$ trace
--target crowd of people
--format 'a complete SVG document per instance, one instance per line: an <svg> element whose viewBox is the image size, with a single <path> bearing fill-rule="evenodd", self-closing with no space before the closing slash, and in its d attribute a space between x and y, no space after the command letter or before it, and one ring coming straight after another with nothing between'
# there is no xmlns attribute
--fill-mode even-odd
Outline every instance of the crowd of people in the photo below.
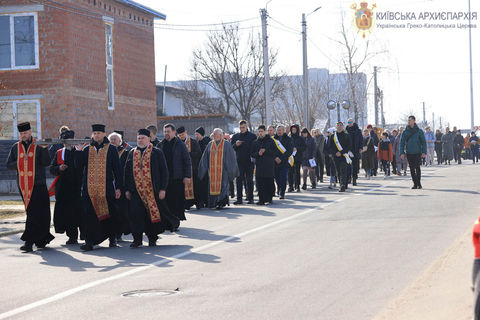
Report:
<svg viewBox="0 0 480 320"><path fill-rule="evenodd" d="M329 189L344 192L352 185L357 186L361 168L368 180L382 172L386 180L392 175L406 175L409 167L413 183L412 189L421 189L421 165L432 166L436 152L438 164L450 164L454 159L460 164L463 158L478 162L479 149L478 138L473 132L464 138L455 127L452 133L447 127L443 135L439 130L434 134L428 126L424 131L417 126L414 116L409 116L408 127L382 131L369 125L362 131L352 118L346 124L339 122L324 133L317 129L310 130L296 125L259 126L253 133L245 120L239 121L239 132L231 135L216 127L210 135L200 126L191 137L184 127L177 128L172 124L163 125L163 140L157 139L157 127L151 126L138 130L135 148L123 140L123 131L114 131L107 136L104 124L93 124L90 142L79 145L68 144L68 139L75 139L75 132L66 126L60 127L60 137L66 144L47 146L35 142L29 122L18 124L20 140L12 146L7 162L7 168L17 171L18 184L27 214L25 230L21 238L24 242L21 251L32 252L34 247L43 248L55 238L50 232L50 196L55 195L54 226L55 233L67 233L67 245L77 245L79 239L86 241L79 247L85 251L93 250L95 246L109 239L109 247L116 247L124 235L132 234L133 240L129 247L136 248L143 245L143 234L147 236L149 246L156 246L158 235L167 230L177 232L181 221L186 220L185 212L195 207L198 211L207 208L221 210L235 197L234 205L255 204L260 206L273 204L274 198L285 199L287 192L300 192L307 189L309 180L311 189L315 189L327 179ZM47 189L45 167L56 177Z"/></svg>

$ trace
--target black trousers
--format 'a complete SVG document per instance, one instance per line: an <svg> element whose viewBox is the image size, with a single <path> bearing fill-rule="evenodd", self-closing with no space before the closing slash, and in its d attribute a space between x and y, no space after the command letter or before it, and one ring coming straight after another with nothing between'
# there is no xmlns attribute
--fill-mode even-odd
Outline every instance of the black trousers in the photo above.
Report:
<svg viewBox="0 0 480 320"><path fill-rule="evenodd" d="M341 186L346 187L347 185L347 165L345 157L341 156L342 157L335 157L334 160L335 168L337 173L337 177L339 181Z"/></svg>
<svg viewBox="0 0 480 320"><path fill-rule="evenodd" d="M322 157L316 157L316 161L317 165L315 168L315 172L317 179L323 181L324 173L324 165Z"/></svg>
<svg viewBox="0 0 480 320"><path fill-rule="evenodd" d="M259 202L263 203L272 202L272 200L274 193L275 188L274 185L274 178L272 177L264 178L266 177L260 177L256 176L256 181L258 190L259 198Z"/></svg>
<svg viewBox="0 0 480 320"><path fill-rule="evenodd" d="M183 180L177 179L175 180L169 180L166 192L166 195L165 199L168 207L171 213L179 219L182 220L186 220L185 213L185 188Z"/></svg>
<svg viewBox="0 0 480 320"><path fill-rule="evenodd" d="M454 151L455 156L455 160L460 164L462 163L462 155L461 157L462 152L462 148L455 148Z"/></svg>
<svg viewBox="0 0 480 320"><path fill-rule="evenodd" d="M414 184L414 186L420 186L421 184L421 171L420 167L422 159L420 154L407 154L407 158L409 165L411 173L412 180Z"/></svg>
<svg viewBox="0 0 480 320"><path fill-rule="evenodd" d="M301 176L301 162L299 161L294 163L294 166L290 168L289 172L288 177L289 188L294 189L298 189L300 188Z"/></svg>
<svg viewBox="0 0 480 320"><path fill-rule="evenodd" d="M243 187L245 186L246 197L248 201L253 200L253 181L254 163L237 163L239 168L239 175L236 179L237 195L237 200L243 200Z"/></svg>

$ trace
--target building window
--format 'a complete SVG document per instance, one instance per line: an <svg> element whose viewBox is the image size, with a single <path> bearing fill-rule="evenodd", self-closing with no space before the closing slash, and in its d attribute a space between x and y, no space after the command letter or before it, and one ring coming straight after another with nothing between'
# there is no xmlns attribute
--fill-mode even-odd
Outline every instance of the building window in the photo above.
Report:
<svg viewBox="0 0 480 320"><path fill-rule="evenodd" d="M9 100L8 97L0 97L1 98L6 98L6 100L0 99L0 106L2 109L2 117L0 117L0 140L5 140L18 139L18 135L17 124L23 122L27 121L31 123L33 136L40 139L42 138L41 132L40 101L39 99Z"/></svg>
<svg viewBox="0 0 480 320"><path fill-rule="evenodd" d="M20 13L18 14L10 14L0 15L0 70L29 69L36 69L39 67L38 22L36 13Z"/></svg>
<svg viewBox="0 0 480 320"><path fill-rule="evenodd" d="M105 23L105 28L106 50L106 64L107 90L107 94L108 110L114 110L114 84L113 61L113 24Z"/></svg>

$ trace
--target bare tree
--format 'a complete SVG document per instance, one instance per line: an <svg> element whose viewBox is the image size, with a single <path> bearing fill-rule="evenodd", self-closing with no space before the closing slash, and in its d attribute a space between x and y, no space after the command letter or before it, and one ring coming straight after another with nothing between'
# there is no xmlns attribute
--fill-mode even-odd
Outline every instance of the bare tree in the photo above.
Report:
<svg viewBox="0 0 480 320"><path fill-rule="evenodd" d="M376 50L372 48L370 40L365 40L361 38L351 29L346 29L345 15L343 12L341 16L340 36L340 40L336 39L330 39L339 45L342 52L340 61L341 67L346 73L348 77L349 98L353 109L355 122L358 122L359 116L362 114L366 114L366 110L361 110L367 107L365 106L359 106L359 101L366 100L367 94L367 90L363 90L359 87L362 71L371 60L379 55L387 53L388 51L384 49ZM358 39L363 43L357 43Z"/></svg>
<svg viewBox="0 0 480 320"><path fill-rule="evenodd" d="M181 94L179 95L183 100L184 110L186 115L203 114L222 114L226 112L222 99L213 97L209 95L204 85L197 79L187 81L181 81L180 86L182 90Z"/></svg>
<svg viewBox="0 0 480 320"><path fill-rule="evenodd" d="M250 122L252 114L259 114L264 119L264 95L263 87L264 81L262 44L260 35L249 34L247 40L243 41L239 31L238 25L222 25L222 30L210 32L204 47L194 50L191 70L193 78L205 84L222 98L225 113L237 115ZM269 63L271 67L276 63L277 52L271 51ZM276 81L274 81L271 92L274 92Z"/></svg>

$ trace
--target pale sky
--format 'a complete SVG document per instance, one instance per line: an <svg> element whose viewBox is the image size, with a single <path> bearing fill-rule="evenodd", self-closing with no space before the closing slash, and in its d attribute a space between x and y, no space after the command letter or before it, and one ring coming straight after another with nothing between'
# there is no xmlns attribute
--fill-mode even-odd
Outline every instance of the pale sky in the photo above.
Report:
<svg viewBox="0 0 480 320"><path fill-rule="evenodd" d="M376 49L386 48L388 53L374 58L363 69L369 80L372 76L374 64L379 67L378 84L384 90L385 114L387 123L397 122L401 115L414 111L422 121L422 102L425 101L427 108L427 120L431 121L434 111L437 125L440 116L452 126L456 125L463 128L470 127L470 99L468 29L381 29L377 27L368 37ZM240 27L250 27L256 33L261 33L260 8L265 6L266 1L250 0L237 1L227 0L211 0L207 1L189 0L163 1L153 0L136 0L167 15L167 20L158 24L173 24L186 26L164 26L155 30L156 52L156 81L163 81L164 66L168 64L167 81L189 79L192 49L202 46L208 32L191 30L205 30L218 28L214 26L197 27L192 25L213 24L238 20L253 19L241 23ZM308 35L308 68L327 68L332 72L341 72L339 61L339 47L331 40L339 37L342 10L349 28L353 26L353 10L349 7L356 1L308 0L272 0L267 7L270 17L268 30L270 47L279 50L279 57L276 69L291 74L302 74L301 13L308 13L321 6L319 10L307 17ZM468 0L380 0L369 4L377 3L377 11L412 11L418 14L425 11L434 12L442 11L468 12ZM471 21L478 26L472 29L475 113L475 125L480 125L480 18ZM471 11L480 13L480 1L472 0ZM373 99L369 99L369 121L373 122ZM467 24L468 20L457 21ZM360 44L363 39L356 39ZM283 26L271 19L281 22Z"/></svg>

